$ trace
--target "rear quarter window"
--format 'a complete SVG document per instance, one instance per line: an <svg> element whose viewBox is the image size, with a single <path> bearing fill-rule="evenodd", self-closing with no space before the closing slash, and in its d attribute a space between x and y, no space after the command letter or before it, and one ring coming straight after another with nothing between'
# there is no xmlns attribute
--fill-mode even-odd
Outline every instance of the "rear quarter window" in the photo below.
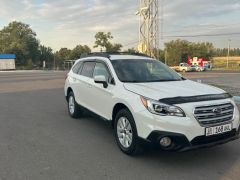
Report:
<svg viewBox="0 0 240 180"><path fill-rule="evenodd" d="M81 67L82 63L83 62L78 62L78 63L74 65L72 69L73 73L78 74L79 71Z"/></svg>

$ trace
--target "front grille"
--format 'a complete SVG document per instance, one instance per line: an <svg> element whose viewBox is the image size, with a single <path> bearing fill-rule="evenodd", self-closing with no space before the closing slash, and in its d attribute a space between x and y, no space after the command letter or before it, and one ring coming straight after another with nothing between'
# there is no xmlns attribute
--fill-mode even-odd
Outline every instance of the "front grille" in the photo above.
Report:
<svg viewBox="0 0 240 180"><path fill-rule="evenodd" d="M225 103L223 104L214 105L206 106L196 107L194 111L194 115L195 117L202 126L211 126L221 124L232 121L233 117L234 110L234 106L230 103Z"/></svg>

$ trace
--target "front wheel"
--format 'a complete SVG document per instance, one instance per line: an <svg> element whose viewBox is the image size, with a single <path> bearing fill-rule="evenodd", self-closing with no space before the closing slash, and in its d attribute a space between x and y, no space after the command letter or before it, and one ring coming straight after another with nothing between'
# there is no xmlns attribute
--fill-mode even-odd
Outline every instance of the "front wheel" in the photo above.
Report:
<svg viewBox="0 0 240 180"><path fill-rule="evenodd" d="M78 118L80 116L81 110L78 104L76 103L74 93L72 92L70 92L68 96L68 111L70 116L74 118Z"/></svg>
<svg viewBox="0 0 240 180"><path fill-rule="evenodd" d="M121 109L117 114L115 120L114 129L116 141L120 149L125 153L129 155L134 155L140 152L141 148L139 145L137 131L136 127L132 114L126 109Z"/></svg>

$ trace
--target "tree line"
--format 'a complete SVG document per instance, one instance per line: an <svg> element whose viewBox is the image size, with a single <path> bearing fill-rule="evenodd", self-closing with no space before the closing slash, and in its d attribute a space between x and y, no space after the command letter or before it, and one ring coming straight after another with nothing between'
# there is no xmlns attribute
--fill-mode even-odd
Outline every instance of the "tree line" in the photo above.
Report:
<svg viewBox="0 0 240 180"><path fill-rule="evenodd" d="M17 67L22 67L30 69L36 67L41 67L44 60L49 69L53 68L53 65L60 67L65 60L74 60L79 59L82 54L91 53L91 48L87 45L78 45L72 49L62 48L55 52L53 52L52 48L45 46L41 44L40 40L37 39L37 35L35 31L31 29L30 25L21 22L13 21L6 26L0 30L0 54L7 53L16 54L17 57L16 62ZM221 48L214 48L213 44L209 42L191 42L184 40L177 39L169 42L165 43L165 49L160 49L156 50L156 57L160 60L168 63L168 65L173 65L177 64L181 62L186 62L189 56L192 57L199 57L206 58L210 60L215 56L226 56L228 52L227 48L219 49ZM123 46L119 43L112 43L113 35L109 32L106 33L102 32L98 32L95 36L95 42L93 48L100 48L100 51L114 52L121 51ZM230 49L230 56L240 56L240 48ZM134 48L130 48L125 51L132 53L137 52Z"/></svg>
<svg viewBox="0 0 240 180"><path fill-rule="evenodd" d="M216 48L214 51L214 56L221 57L222 56L226 56L228 53L228 48L221 48L223 49L220 48ZM240 56L240 48L231 48L229 52L229 55L232 56Z"/></svg>
<svg viewBox="0 0 240 180"><path fill-rule="evenodd" d="M52 48L42 45L39 39L38 41L36 32L31 29L30 25L21 22L13 21L7 25L7 26L0 30L0 54L16 54L16 64L18 68L24 68L31 69L35 67L42 67L44 60L46 65L50 70L54 65L60 68L64 60L74 60L79 59L82 54L86 54L91 52L91 48L87 45L78 45L72 49L62 48L54 53ZM105 51L109 51L113 52L121 50L122 46L121 44L114 44L110 42L113 38L110 32L106 33L102 32L98 32L95 36L95 43L94 48L98 47Z"/></svg>

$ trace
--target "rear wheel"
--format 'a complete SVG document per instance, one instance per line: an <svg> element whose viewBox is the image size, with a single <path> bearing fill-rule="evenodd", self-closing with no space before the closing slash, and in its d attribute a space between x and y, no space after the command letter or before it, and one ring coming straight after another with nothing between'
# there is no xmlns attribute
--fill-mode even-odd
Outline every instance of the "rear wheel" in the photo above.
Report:
<svg viewBox="0 0 240 180"><path fill-rule="evenodd" d="M134 155L140 152L142 148L140 146L138 140L137 130L136 127L132 114L127 109L123 109L119 111L116 116L114 125L114 129L116 141L120 149L125 153L129 155Z"/></svg>
<svg viewBox="0 0 240 180"><path fill-rule="evenodd" d="M74 93L72 92L70 92L68 96L68 111L70 116L74 118L76 118L80 117L81 111L81 110L78 104L76 103Z"/></svg>

